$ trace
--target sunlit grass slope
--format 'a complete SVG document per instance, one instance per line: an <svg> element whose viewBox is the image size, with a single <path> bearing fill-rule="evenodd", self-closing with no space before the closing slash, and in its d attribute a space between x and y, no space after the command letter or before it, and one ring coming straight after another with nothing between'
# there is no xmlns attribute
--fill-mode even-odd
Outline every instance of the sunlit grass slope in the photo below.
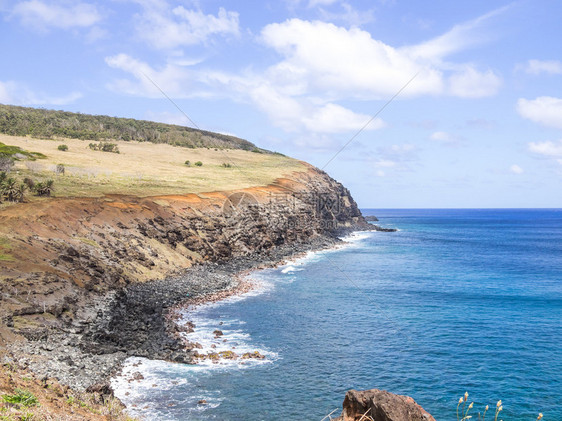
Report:
<svg viewBox="0 0 562 421"><path fill-rule="evenodd" d="M151 196L232 190L269 184L277 178L295 171L306 171L305 165L297 160L278 154L255 152L238 149L192 148L145 142L107 140L118 145L120 154L89 149L91 141L75 139L45 139L17 136L0 135L0 141L6 145L17 146L27 151L43 154L46 158L30 160L25 157L15 161L13 171L17 171L20 177L30 176L39 181L50 178L55 180L54 197L70 197L74 196L93 197L109 194L122 194L140 196ZM60 164L64 164L64 174L57 173L56 168ZM57 148L64 143L69 149L63 152ZM203 166L195 165L199 160Z"/></svg>

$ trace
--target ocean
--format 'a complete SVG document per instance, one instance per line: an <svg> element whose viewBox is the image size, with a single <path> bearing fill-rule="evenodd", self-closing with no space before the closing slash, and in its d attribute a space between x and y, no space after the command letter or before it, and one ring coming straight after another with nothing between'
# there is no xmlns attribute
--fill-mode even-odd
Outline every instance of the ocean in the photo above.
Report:
<svg viewBox="0 0 562 421"><path fill-rule="evenodd" d="M313 253L279 268L262 270L249 275L257 287L247 294L198 307L184 316L197 326L188 338L204 345L200 352L231 350L239 354L258 351L265 359L232 360L188 366L136 358L129 359L123 375L112 380L117 396L126 403L131 413L152 420L319 420L341 406L346 390L377 388L411 396L438 420L455 420L458 398L468 391L474 420L487 404L493 409L501 398L504 410L498 420L534 420L541 411L545 420L562 421L562 210L366 210L362 213L379 217L381 226L397 228L397 232L356 233L347 238L348 244L338 249ZM214 330L220 329L224 335L215 339Z"/></svg>

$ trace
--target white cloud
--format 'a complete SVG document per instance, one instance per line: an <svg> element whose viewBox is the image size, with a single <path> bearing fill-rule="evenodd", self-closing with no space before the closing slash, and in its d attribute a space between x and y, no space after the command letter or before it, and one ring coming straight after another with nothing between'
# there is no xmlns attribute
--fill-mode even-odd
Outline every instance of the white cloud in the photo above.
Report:
<svg viewBox="0 0 562 421"><path fill-rule="evenodd" d="M239 16L237 12L228 11L221 7L217 15L205 14L200 10L191 10L181 6L171 8L166 2L157 0L137 0L143 8L143 12L136 16L136 27L138 36L152 46L159 49L170 49L204 43L213 35L220 35L225 36L232 35L239 36Z"/></svg>
<svg viewBox="0 0 562 421"><path fill-rule="evenodd" d="M329 103L324 106L316 109L308 116L303 117L302 121L306 129L313 132L335 133L338 132L355 131L360 129L370 120L371 116L356 113L337 104ZM379 129L385 126L382 120L377 118L370 123L365 129L369 130Z"/></svg>
<svg viewBox="0 0 562 421"><path fill-rule="evenodd" d="M551 158L562 158L562 139L557 142L548 141L540 142L530 142L528 145L529 149L531 152Z"/></svg>
<svg viewBox="0 0 562 421"><path fill-rule="evenodd" d="M451 94L462 98L478 98L492 96L498 92L502 82L500 78L490 70L484 72L480 72L470 66L464 70L450 76L449 81Z"/></svg>
<svg viewBox="0 0 562 421"><path fill-rule="evenodd" d="M522 98L517 101L517 110L520 115L525 118L545 126L562 129L562 99L553 97L543 96L533 100L529 100Z"/></svg>
<svg viewBox="0 0 562 421"><path fill-rule="evenodd" d="M525 171L519 166L520 165L514 164L510 166L510 171L515 174L521 174Z"/></svg>
<svg viewBox="0 0 562 421"><path fill-rule="evenodd" d="M289 132L304 131L315 133L336 133L359 130L370 120L371 116L354 112L337 104L327 103L320 106L307 99L297 99L282 93L269 84L264 82L256 86L244 86L240 88L249 92L252 100L268 115L273 123ZM382 128L385 124L381 119L376 118L364 130L374 130Z"/></svg>
<svg viewBox="0 0 562 421"><path fill-rule="evenodd" d="M442 131L436 131L431 134L429 138L431 140L447 144L456 144L462 141L463 139L461 136Z"/></svg>
<svg viewBox="0 0 562 421"><path fill-rule="evenodd" d="M393 47L373 38L370 33L355 27L348 29L324 22L295 19L268 25L262 29L261 37L264 44L276 50L284 59L269 69L269 75L275 83L284 83L284 80L276 80L281 73L286 80L288 72L292 80L304 87L307 92L313 92L334 98L351 97L362 99L377 99L386 98L394 94L419 71L418 77L403 91L402 96L446 94L465 98L472 98L494 95L501 85L501 78L490 70L479 71L472 65L445 62L446 56L470 46L483 23L501 11L496 11L457 27L440 37L421 44L397 48Z"/></svg>
<svg viewBox="0 0 562 421"><path fill-rule="evenodd" d="M170 97L191 97L195 95L227 96L236 101L252 103L268 115L272 123L286 131L298 133L302 139L305 133L314 134L320 140L324 134L356 131L370 119L370 113L358 112L342 105L342 101L356 100L367 101L387 99L394 95L417 73L416 78L401 92L401 97L429 95L449 95L463 97L477 97L495 94L501 83L500 77L489 70L479 70L472 65L447 62L446 56L469 46L487 21L500 12L500 10L455 27L447 34L422 44L397 48L373 38L370 33L355 27L347 28L324 22L295 19L267 25L262 29L259 38L263 45L275 51L279 56L278 60L262 70L250 68L238 74L181 67L172 56L165 65L158 70L129 56L121 55L107 58L107 63L134 76L134 80L120 80L111 84L112 89L121 90L130 94L155 96L162 95L141 73L148 74ZM208 22L209 15L177 8L170 10L166 1L152 0L135 0L142 3L144 12L139 18L139 27L151 43L162 48L173 48L193 42L202 42L214 33L234 34L238 32L238 20L228 19L229 13L223 10L216 19L226 20L223 32L212 32L205 23L200 36L193 36L190 20L194 12L202 22ZM373 131L384 126L383 121L378 119L366 128Z"/></svg>
<svg viewBox="0 0 562 421"><path fill-rule="evenodd" d="M12 16L18 17L24 25L32 28L45 30L49 28L53 28L66 29L83 27L90 27L101 21L102 17L95 5L88 3L64 3L50 2L38 0L31 0L17 3L12 11Z"/></svg>
<svg viewBox="0 0 562 421"><path fill-rule="evenodd" d="M527 73L537 75L544 73L549 74L562 74L562 62L555 60L537 60L533 59L528 61L524 66L517 66L523 69Z"/></svg>
<svg viewBox="0 0 562 421"><path fill-rule="evenodd" d="M125 54L119 54L114 56L106 57L105 61L109 66L123 71L132 75L137 80L133 81L126 79L119 79L109 84L110 89L132 95L145 96L159 98L163 96L161 90L171 97L189 97L190 76L186 69L172 64L168 64L161 70L157 70L153 68L146 63Z"/></svg>
<svg viewBox="0 0 562 421"><path fill-rule="evenodd" d="M380 98L394 94L422 67L406 54L371 37L368 32L356 28L346 29L329 23L304 21L299 19L292 19L283 23L267 25L262 31L262 41L283 56L284 60L269 69L269 76L274 78L274 82L283 84L284 80L277 80L280 73L286 78L287 72L310 92L316 92L335 97ZM423 94L441 92L443 88L440 71L426 67L406 91L404 95Z"/></svg>
<svg viewBox="0 0 562 421"><path fill-rule="evenodd" d="M450 30L444 34L421 44L408 48L413 56L432 61L439 60L448 55L485 42L487 41L487 37L482 29L483 25L489 20L508 10L509 5L492 11L477 18L461 24L456 25Z"/></svg>
<svg viewBox="0 0 562 421"><path fill-rule="evenodd" d="M15 105L64 105L73 102L82 97L81 93L76 91L61 97L54 97L41 93L34 92L26 86L20 83L13 81L8 81L4 82L0 81L0 103Z"/></svg>

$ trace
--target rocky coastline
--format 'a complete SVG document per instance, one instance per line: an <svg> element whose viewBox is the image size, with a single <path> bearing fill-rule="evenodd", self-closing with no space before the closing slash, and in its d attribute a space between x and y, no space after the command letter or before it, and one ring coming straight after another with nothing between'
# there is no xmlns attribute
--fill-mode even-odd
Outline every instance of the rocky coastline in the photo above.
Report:
<svg viewBox="0 0 562 421"><path fill-rule="evenodd" d="M15 342L8 347L9 354L4 357L3 362L17 364L21 367L30 369L42 378L54 378L76 390L105 390L110 394L109 379L120 371L122 364L128 357L135 356L181 363L193 364L197 362L197 344L186 344L179 333L183 330L174 320L174 310L206 302L219 300L247 290L247 286L241 285L244 275L251 271L275 266L309 251L315 251L333 247L342 242L336 238L327 236L314 238L308 243L281 246L266 255L259 254L235 258L226 262L201 264L188 269L181 275L146 283L132 285L97 298L91 305L95 318L89 321L82 321L59 331L52 331L37 340Z"/></svg>
<svg viewBox="0 0 562 421"><path fill-rule="evenodd" d="M352 231L377 229L365 221L349 192L325 173L311 167L309 171L278 180L272 185L235 192L208 193L202 197L180 196L151 198L106 197L98 200L69 200L30 205L27 209L0 214L0 226L12 232L14 262L6 265L2 287L2 311L0 329L1 361L31 370L40 378L54 378L76 390L101 390L111 394L108 382L128 356L137 356L183 363L195 363L196 344L186 344L171 312L174 307L237 292L243 272L274 265L308 251L332 247L339 242L338 236ZM27 295L19 294L22 285L28 289Z"/></svg>

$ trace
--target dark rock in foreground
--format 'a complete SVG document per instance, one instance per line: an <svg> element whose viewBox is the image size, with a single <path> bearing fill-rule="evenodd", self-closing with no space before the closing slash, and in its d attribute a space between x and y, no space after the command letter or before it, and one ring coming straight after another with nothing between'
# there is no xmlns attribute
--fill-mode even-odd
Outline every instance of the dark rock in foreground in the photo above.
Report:
<svg viewBox="0 0 562 421"><path fill-rule="evenodd" d="M362 391L350 390L346 394L343 404L342 416L336 419L339 421L357 421L361 420L384 421L435 421L433 417L414 401L411 397L393 394L384 390L373 389Z"/></svg>

